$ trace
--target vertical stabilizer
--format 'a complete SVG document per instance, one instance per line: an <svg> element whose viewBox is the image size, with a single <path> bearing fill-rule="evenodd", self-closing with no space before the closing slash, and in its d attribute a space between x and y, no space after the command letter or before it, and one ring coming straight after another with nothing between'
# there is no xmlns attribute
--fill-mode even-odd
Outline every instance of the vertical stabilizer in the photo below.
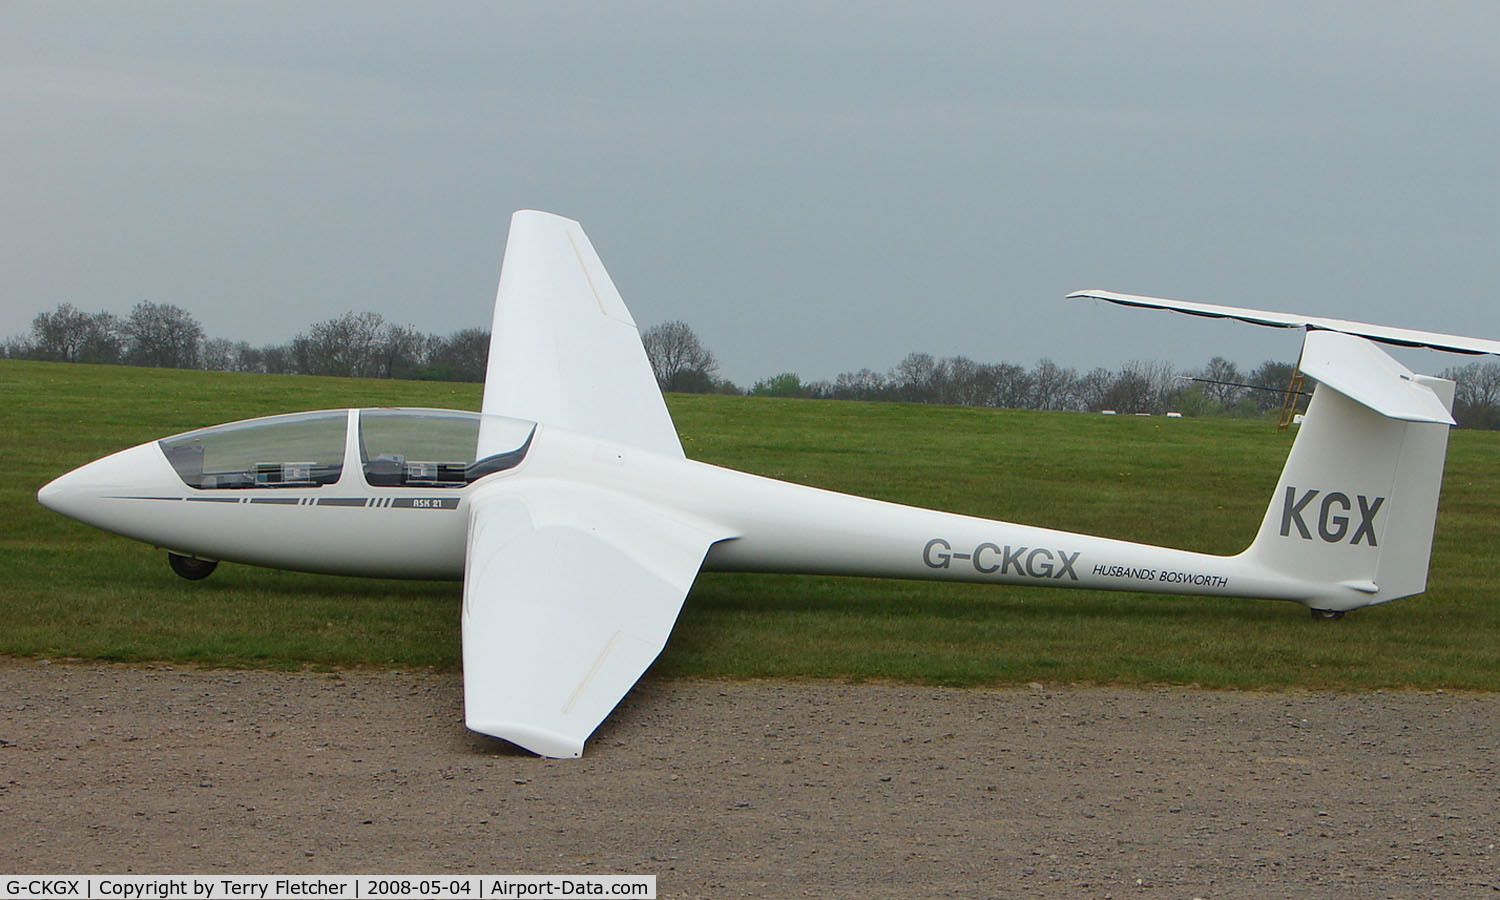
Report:
<svg viewBox="0 0 1500 900"><path fill-rule="evenodd" d="M579 223L548 213L522 210L513 215L495 305L482 412L535 421L681 458L682 447L647 358L635 322ZM480 434L480 456L495 451L488 424Z"/></svg>
<svg viewBox="0 0 1500 900"><path fill-rule="evenodd" d="M1247 555L1274 571L1311 584L1306 603L1315 609L1341 610L1388 601L1424 591L1451 417L1453 382L1413 374L1364 339L1328 332L1310 332L1304 350L1303 368L1319 382L1259 532Z"/></svg>

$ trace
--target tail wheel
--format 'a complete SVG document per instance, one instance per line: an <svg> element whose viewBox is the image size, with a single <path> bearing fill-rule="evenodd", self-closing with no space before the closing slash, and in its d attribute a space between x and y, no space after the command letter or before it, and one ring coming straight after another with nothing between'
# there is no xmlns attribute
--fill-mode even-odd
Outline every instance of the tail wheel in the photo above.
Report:
<svg viewBox="0 0 1500 900"><path fill-rule="evenodd" d="M206 560L174 553L168 552L167 556L170 567L175 573L183 578L196 581L208 577L217 568L218 560Z"/></svg>

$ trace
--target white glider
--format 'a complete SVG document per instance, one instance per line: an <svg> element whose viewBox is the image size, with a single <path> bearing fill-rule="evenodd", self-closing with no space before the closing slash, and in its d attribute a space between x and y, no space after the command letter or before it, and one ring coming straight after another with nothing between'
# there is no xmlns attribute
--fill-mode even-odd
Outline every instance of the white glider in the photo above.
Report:
<svg viewBox="0 0 1500 900"><path fill-rule="evenodd" d="M209 427L130 448L61 476L40 490L39 501L78 520L165 548L178 574L203 578L221 560L301 570L389 577L461 578L465 706L467 726L547 756L572 757L660 653L699 569L856 575L1294 600L1326 616L1424 590L1450 417L1452 382L1413 374L1361 338L1323 332L1308 335L1303 364L1320 382L1255 540L1243 553L1224 557L916 508L786 483L687 460L649 366L635 324L579 224L556 216L524 210L513 217L498 294L482 412L374 409L317 411Z"/></svg>

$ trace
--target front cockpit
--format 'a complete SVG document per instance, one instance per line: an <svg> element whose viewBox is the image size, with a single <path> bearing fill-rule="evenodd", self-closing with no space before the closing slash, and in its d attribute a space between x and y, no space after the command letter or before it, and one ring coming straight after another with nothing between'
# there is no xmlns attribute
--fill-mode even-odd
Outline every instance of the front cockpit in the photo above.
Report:
<svg viewBox="0 0 1500 900"><path fill-rule="evenodd" d="M281 415L208 427L161 440L158 445L179 476L190 487L201 489L223 489L317 487L337 483L343 472L348 411L338 410Z"/></svg>
<svg viewBox="0 0 1500 900"><path fill-rule="evenodd" d="M202 490L317 488L343 483L352 475L371 487L461 488L485 476L515 467L526 456L536 423L463 411L436 409L380 408L376 409L319 411L252 419L205 428L161 440L157 444L180 478L190 487Z"/></svg>

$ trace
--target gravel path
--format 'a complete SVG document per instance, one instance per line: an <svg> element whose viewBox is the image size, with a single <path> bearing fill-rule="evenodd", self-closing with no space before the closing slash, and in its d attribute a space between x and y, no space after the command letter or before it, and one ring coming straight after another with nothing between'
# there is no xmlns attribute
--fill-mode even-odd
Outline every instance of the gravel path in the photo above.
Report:
<svg viewBox="0 0 1500 900"><path fill-rule="evenodd" d="M464 730L456 675L389 672L296 674L0 660L0 870L12 873L656 873L661 898L718 897L1500 897L1500 696L1402 692L1347 695L1073 687L967 690L864 684L650 680L638 687L575 761L541 760Z"/></svg>

